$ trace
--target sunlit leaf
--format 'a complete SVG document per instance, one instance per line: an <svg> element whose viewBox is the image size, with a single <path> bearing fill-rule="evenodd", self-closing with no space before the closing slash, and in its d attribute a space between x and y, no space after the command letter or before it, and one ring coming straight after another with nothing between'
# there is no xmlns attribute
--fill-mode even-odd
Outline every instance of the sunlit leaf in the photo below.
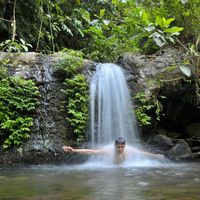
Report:
<svg viewBox="0 0 200 200"><path fill-rule="evenodd" d="M159 27L163 28L163 21L161 17L160 16L156 16L155 25L157 26L161 26Z"/></svg>
<svg viewBox="0 0 200 200"><path fill-rule="evenodd" d="M82 18L89 23L90 23L90 13L88 11L84 11L83 13L82 11Z"/></svg>
<svg viewBox="0 0 200 200"><path fill-rule="evenodd" d="M162 28L164 28L166 23L166 20L164 16L162 19Z"/></svg>
<svg viewBox="0 0 200 200"><path fill-rule="evenodd" d="M80 5L81 3L81 1L80 0L76 0L77 4Z"/></svg>
<svg viewBox="0 0 200 200"><path fill-rule="evenodd" d="M142 11L142 18L143 22L147 25L149 24L148 15L145 11Z"/></svg>
<svg viewBox="0 0 200 200"><path fill-rule="evenodd" d="M149 32L153 31L154 29L155 31L155 26L151 25L150 26L143 28Z"/></svg>
<svg viewBox="0 0 200 200"><path fill-rule="evenodd" d="M22 43L24 46L25 42L24 40L20 38L21 43Z"/></svg>
<svg viewBox="0 0 200 200"><path fill-rule="evenodd" d="M186 5L185 4L189 1L187 0L180 0L182 4Z"/></svg>
<svg viewBox="0 0 200 200"><path fill-rule="evenodd" d="M110 20L103 20L104 24L107 25L110 23Z"/></svg>
<svg viewBox="0 0 200 200"><path fill-rule="evenodd" d="M101 9L100 12L100 18L102 18L105 14L105 9Z"/></svg>
<svg viewBox="0 0 200 200"><path fill-rule="evenodd" d="M191 69L189 67L182 65L178 67L180 68L180 69L183 74L189 77L191 76Z"/></svg>
<svg viewBox="0 0 200 200"><path fill-rule="evenodd" d="M118 2L118 0L112 0L112 4L115 4L115 6Z"/></svg>
<svg viewBox="0 0 200 200"><path fill-rule="evenodd" d="M168 19L167 19L165 23L165 24L166 29L171 23L172 22L176 19L174 18L170 18Z"/></svg>
<svg viewBox="0 0 200 200"><path fill-rule="evenodd" d="M153 38L153 39L157 46L162 47L164 46L166 42L164 37L160 34L156 32L155 32L151 35Z"/></svg>
<svg viewBox="0 0 200 200"><path fill-rule="evenodd" d="M185 28L179 27L170 27L172 28L168 28L163 31L166 33L177 33L183 30Z"/></svg>

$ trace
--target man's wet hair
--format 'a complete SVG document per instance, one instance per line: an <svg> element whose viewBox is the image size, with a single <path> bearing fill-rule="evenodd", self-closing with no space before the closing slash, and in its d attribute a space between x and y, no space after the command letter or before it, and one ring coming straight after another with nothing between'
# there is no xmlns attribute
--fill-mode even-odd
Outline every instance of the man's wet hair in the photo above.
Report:
<svg viewBox="0 0 200 200"><path fill-rule="evenodd" d="M124 138L120 137L118 137L115 141L115 145L125 145L125 143L126 143Z"/></svg>

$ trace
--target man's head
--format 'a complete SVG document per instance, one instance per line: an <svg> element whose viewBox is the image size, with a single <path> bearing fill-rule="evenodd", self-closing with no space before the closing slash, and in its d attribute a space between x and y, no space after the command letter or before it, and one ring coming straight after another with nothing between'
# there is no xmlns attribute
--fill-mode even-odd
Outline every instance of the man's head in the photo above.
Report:
<svg viewBox="0 0 200 200"><path fill-rule="evenodd" d="M118 137L115 141L115 146L117 153L121 154L122 153L124 152L125 144L125 139L121 137Z"/></svg>

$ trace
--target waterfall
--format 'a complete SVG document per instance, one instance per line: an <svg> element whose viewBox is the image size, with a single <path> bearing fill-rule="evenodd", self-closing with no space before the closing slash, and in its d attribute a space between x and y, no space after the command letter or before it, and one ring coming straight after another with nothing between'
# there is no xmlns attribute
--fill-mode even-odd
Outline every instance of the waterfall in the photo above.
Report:
<svg viewBox="0 0 200 200"><path fill-rule="evenodd" d="M95 146L106 145L112 143L116 138L120 136L124 138L130 144L136 144L136 133L137 131L135 118L128 87L126 81L125 77L122 70L118 65L110 63L103 64L98 64L96 71L91 80L90 85L90 104L91 120L90 118L91 126L91 137L92 145Z"/></svg>

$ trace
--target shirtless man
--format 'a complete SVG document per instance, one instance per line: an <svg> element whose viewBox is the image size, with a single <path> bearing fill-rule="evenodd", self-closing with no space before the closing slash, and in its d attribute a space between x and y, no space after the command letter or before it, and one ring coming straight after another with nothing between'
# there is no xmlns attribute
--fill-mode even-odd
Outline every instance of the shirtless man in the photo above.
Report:
<svg viewBox="0 0 200 200"><path fill-rule="evenodd" d="M126 159L125 148L125 142L124 138L120 137L115 140L115 148L113 158L113 164L119 164L123 163ZM69 146L63 146L63 150L66 152L69 152L83 154L97 154L106 155L111 154L111 150L110 148L94 149L75 149ZM127 149L130 153L147 156L150 157L159 159L163 159L164 157L164 155L160 154L153 154L148 152L142 151L138 149L132 148L128 148L130 149Z"/></svg>

